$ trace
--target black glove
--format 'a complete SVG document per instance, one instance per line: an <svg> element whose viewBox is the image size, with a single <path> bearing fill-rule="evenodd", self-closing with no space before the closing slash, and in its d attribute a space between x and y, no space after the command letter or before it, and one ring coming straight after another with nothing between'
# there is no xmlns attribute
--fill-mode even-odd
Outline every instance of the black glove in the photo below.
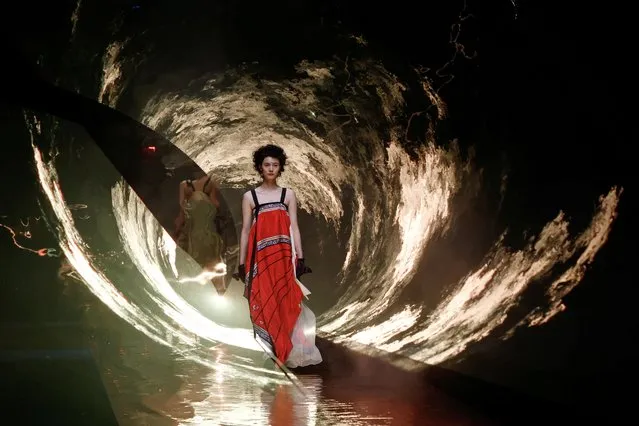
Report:
<svg viewBox="0 0 639 426"><path fill-rule="evenodd" d="M239 266L238 264L238 272L234 274L233 273L233 278L234 278L244 283L245 283L246 275L246 271L245 266L244 264L240 264Z"/></svg>
<svg viewBox="0 0 639 426"><path fill-rule="evenodd" d="M305 265L305 263L304 258L299 258L297 259L296 268L296 276L298 279L304 274L308 273L312 273L312 269Z"/></svg>

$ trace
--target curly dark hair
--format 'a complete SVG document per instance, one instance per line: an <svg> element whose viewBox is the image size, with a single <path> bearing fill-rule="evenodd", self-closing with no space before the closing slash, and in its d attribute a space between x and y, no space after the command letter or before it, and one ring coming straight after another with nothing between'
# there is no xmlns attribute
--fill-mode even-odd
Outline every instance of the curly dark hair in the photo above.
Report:
<svg viewBox="0 0 639 426"><path fill-rule="evenodd" d="M270 157L278 159L280 164L280 173L284 171L287 158L286 154L282 148L276 145L268 144L258 148L253 154L254 169L260 174L262 173L261 167L263 162L266 157Z"/></svg>

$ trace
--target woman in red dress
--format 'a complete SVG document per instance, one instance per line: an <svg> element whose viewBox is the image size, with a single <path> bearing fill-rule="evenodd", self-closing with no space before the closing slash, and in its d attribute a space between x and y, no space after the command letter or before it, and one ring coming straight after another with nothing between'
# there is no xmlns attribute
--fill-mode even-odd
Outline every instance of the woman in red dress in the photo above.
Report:
<svg viewBox="0 0 639 426"><path fill-rule="evenodd" d="M240 263L238 274L245 282L245 296L248 300L251 318L256 339L282 363L290 367L313 365L321 362L322 358L315 344L315 315L302 303L302 299L310 293L297 279L303 274L312 271L305 266L300 233L297 221L297 202L294 190L277 186L277 179L284 170L287 157L282 148L274 145L266 145L253 152L254 168L262 177L262 185L245 193L242 200L243 222L240 241Z"/></svg>

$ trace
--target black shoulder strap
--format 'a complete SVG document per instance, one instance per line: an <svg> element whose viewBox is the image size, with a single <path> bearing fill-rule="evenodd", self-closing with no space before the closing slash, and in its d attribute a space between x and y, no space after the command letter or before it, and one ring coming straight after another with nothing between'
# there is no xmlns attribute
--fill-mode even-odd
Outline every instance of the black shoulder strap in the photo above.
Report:
<svg viewBox="0 0 639 426"><path fill-rule="evenodd" d="M280 202L283 204L285 199L286 193L286 188L282 188L282 190Z"/></svg>
<svg viewBox="0 0 639 426"><path fill-rule="evenodd" d="M259 204L256 193L254 189L251 189L251 194L255 205L255 209L257 210L259 206Z"/></svg>

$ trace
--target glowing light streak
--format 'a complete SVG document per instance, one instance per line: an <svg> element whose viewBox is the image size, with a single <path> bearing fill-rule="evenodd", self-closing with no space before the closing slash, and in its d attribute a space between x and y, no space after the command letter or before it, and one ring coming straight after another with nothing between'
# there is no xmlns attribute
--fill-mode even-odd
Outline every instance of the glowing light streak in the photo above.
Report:
<svg viewBox="0 0 639 426"><path fill-rule="evenodd" d="M11 237L14 246L20 249L31 253L36 254L41 257L59 257L60 255L55 248L46 248L34 249L24 246L19 243L17 239L18 233L12 228L6 224L0 223L0 226L8 231ZM26 238L31 238L31 235L29 231L24 231L26 232L20 233Z"/></svg>

